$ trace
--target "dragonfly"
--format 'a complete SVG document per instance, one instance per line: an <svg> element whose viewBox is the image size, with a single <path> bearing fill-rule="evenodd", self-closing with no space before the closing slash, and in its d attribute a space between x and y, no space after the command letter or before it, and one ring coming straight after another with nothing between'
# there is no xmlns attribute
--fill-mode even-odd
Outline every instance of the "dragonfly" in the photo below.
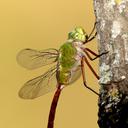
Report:
<svg viewBox="0 0 128 128"><path fill-rule="evenodd" d="M90 64L88 60L89 59L92 61L105 54L108 52L105 52L99 55L90 49L85 47L84 45L89 42L93 40L96 36L97 33L93 34L95 30L95 24L90 34L88 35L84 30L82 27L77 27L72 31L68 34L68 38L64 44L63 43L59 49L59 50L52 48L47 49L43 50L38 50L27 48L20 51L17 56L17 62L23 67L31 70L34 69L47 65L54 64L50 69L43 74L37 77L26 82L23 86L19 91L19 96L24 99L33 99L43 95L56 89L51 105L49 115L47 128L53 128L54 126L54 122L57 104L62 90L66 87L74 82L81 76L82 76L83 80L83 85L88 89L97 95L99 95L97 92L87 85L85 75L85 62L96 78L99 79L99 77ZM94 56L92 59L92 55Z"/></svg>

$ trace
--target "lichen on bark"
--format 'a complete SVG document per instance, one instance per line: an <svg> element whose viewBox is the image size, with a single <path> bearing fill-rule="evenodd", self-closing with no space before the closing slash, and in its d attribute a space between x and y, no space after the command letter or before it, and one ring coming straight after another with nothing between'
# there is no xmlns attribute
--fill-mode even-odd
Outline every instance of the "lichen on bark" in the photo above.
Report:
<svg viewBox="0 0 128 128"><path fill-rule="evenodd" d="M99 111L98 116L99 116L98 123L100 128L128 128L128 0L94 0L94 9L96 17L97 24L98 42L98 48L100 53L108 51L108 54L105 55L100 58L100 78L99 82L100 86L100 91L99 104L98 102L99 107Z"/></svg>

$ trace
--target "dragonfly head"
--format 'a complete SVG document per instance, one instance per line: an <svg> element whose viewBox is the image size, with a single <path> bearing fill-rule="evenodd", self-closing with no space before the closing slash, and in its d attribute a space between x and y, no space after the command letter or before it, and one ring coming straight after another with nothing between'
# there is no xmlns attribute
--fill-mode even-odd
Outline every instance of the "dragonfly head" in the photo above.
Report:
<svg viewBox="0 0 128 128"><path fill-rule="evenodd" d="M68 34L68 39L71 40L77 40L83 42L85 42L87 35L82 27L76 27L75 29Z"/></svg>

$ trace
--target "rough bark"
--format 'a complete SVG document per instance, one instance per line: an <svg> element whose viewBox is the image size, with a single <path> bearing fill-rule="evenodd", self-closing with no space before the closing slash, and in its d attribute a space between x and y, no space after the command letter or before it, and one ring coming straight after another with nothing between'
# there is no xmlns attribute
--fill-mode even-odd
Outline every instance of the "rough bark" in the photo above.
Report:
<svg viewBox="0 0 128 128"><path fill-rule="evenodd" d="M94 8L96 17L97 25L98 40L99 44L98 48L100 53L102 53L108 51L110 52L100 58L100 81L99 79L100 87L100 91L99 104L98 102L99 107L99 111L98 116L99 116L98 123L99 127L102 128L128 128L128 0L94 0Z"/></svg>

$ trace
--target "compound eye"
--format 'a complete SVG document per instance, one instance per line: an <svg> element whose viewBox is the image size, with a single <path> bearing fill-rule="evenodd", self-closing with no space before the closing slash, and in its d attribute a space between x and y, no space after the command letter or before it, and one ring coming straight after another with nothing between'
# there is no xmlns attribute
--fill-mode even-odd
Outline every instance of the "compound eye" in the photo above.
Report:
<svg viewBox="0 0 128 128"><path fill-rule="evenodd" d="M77 32L75 36L77 39L79 35Z"/></svg>

